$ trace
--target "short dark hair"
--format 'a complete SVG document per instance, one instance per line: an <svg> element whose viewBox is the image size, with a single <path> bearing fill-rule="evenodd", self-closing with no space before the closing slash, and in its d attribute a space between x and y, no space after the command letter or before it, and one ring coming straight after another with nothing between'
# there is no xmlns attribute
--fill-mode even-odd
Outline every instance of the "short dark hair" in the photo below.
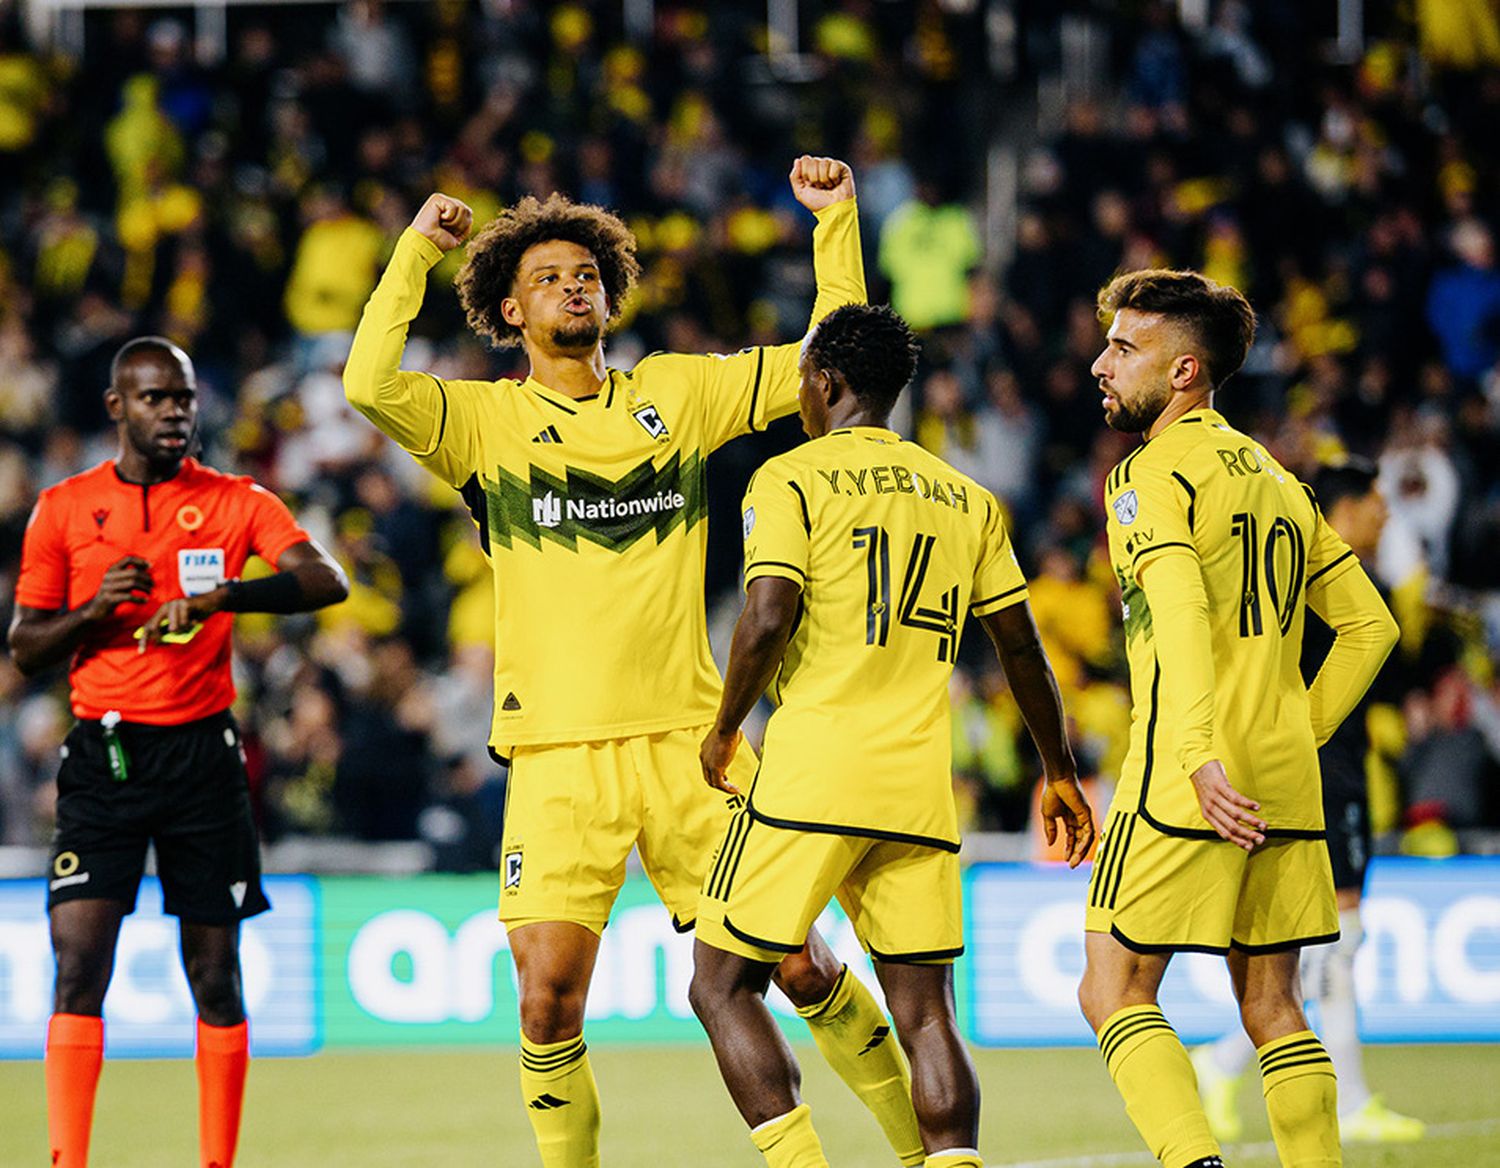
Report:
<svg viewBox="0 0 1500 1168"><path fill-rule="evenodd" d="M532 245L561 239L589 249L599 267L601 283L609 299L609 320L617 318L641 271L636 255L637 240L624 222L603 207L577 203L556 192L543 201L527 195L483 228L469 244L465 261L454 282L470 328L499 348L519 344L521 331L505 321L499 308L503 299L511 295L522 256Z"/></svg>
<svg viewBox="0 0 1500 1168"><path fill-rule="evenodd" d="M1370 460L1356 456L1350 456L1317 467L1310 484L1321 509L1327 514L1338 502L1348 498L1362 499L1374 489L1378 478L1378 467Z"/></svg>
<svg viewBox="0 0 1500 1168"><path fill-rule="evenodd" d="M1123 308L1159 315L1184 325L1204 348L1200 355L1212 387L1219 388L1242 366L1255 335L1256 314L1241 292L1190 270L1149 269L1117 275L1097 295L1098 316L1107 324Z"/></svg>
<svg viewBox="0 0 1500 1168"><path fill-rule="evenodd" d="M917 338L905 320L888 306L850 304L840 307L821 320L807 343L806 358L814 368L838 373L859 400L883 417L888 415L915 372L920 348Z"/></svg>
<svg viewBox="0 0 1500 1168"><path fill-rule="evenodd" d="M157 356L166 363L175 366L185 364L187 372L192 373L191 360L181 348L169 339L161 336L146 336L135 338L125 343L113 356L110 367L110 388L118 384L120 371L128 362L142 356Z"/></svg>

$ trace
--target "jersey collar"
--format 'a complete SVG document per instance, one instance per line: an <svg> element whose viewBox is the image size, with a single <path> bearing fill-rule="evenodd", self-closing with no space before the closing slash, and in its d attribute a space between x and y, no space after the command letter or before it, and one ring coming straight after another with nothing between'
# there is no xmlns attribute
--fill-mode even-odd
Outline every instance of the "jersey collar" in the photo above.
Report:
<svg viewBox="0 0 1500 1168"><path fill-rule="evenodd" d="M575 399L552 390L528 375L523 384L527 389L547 403L567 413L577 415L582 408L598 400L601 394L597 393L584 398ZM611 385L607 378L605 385Z"/></svg>
<svg viewBox="0 0 1500 1168"><path fill-rule="evenodd" d="M868 426L854 426L835 429L828 432L828 437L845 435L863 438L888 443L898 443L902 441L901 435L887 428Z"/></svg>
<svg viewBox="0 0 1500 1168"><path fill-rule="evenodd" d="M1203 407L1186 413L1175 420L1153 440L1157 440L1169 431L1183 425L1195 425L1199 424L1225 426L1227 422L1221 413L1212 407Z"/></svg>

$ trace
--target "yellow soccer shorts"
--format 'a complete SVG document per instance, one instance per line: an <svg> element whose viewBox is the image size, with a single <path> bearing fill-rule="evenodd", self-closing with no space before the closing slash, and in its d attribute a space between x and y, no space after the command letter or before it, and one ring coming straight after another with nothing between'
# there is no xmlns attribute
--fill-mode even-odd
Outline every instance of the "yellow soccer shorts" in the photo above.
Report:
<svg viewBox="0 0 1500 1168"><path fill-rule="evenodd" d="M776 963L802 948L810 928L831 899L837 897L848 914L862 944L876 961L949 963L963 952L962 896L958 855L934 847L855 836L777 828L756 819L742 808L732 818L709 867L698 912L697 938L713 947L757 961Z"/></svg>
<svg viewBox="0 0 1500 1168"><path fill-rule="evenodd" d="M518 747L513 751L507 788L500 877L500 919L510 928L538 921L570 921L602 933L625 877L627 859L633 846L638 848L644 870L682 933L692 929L701 885L712 852L739 801L705 784L698 752L707 726L607 741ZM747 790L757 768L754 752L743 742L729 770L729 781Z"/></svg>
<svg viewBox="0 0 1500 1168"><path fill-rule="evenodd" d="M1338 911L1327 845L1322 838L1270 838L1250 853L1222 839L1185 838L1160 832L1136 813L1112 809L1095 857L1089 885L1085 931L1110 934L1130 949L1140 952L1177 951L1268 953L1331 941L1338 937Z"/></svg>

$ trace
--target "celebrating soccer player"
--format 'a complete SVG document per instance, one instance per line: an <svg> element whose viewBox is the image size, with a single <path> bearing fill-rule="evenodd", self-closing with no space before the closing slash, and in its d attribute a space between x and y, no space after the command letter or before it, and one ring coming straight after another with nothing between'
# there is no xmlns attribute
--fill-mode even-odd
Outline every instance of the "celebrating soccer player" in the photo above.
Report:
<svg viewBox="0 0 1500 1168"><path fill-rule="evenodd" d="M807 1108L798 1098L798 1067L762 999L777 961L802 948L814 919L837 895L871 957L911 1064L915 1106L928 1168L978 1168L978 1084L953 1015L952 962L964 949L957 816L952 790L948 684L967 613L977 616L994 642L1013 692L1044 762L1047 780L1042 809L1049 843L1061 823L1074 867L1093 843L1092 818L1077 782L1056 683L1031 618L1025 585L995 498L978 484L887 428L888 415L915 368L916 342L905 322L888 308L843 307L821 322L806 343L800 366L802 421L813 441L759 468L744 505L746 604L736 628L721 706L700 750L708 784L738 798L740 724L769 685L780 703L767 728L762 764L710 867L698 919L692 1005L709 1034L730 1092L770 1168L815 1168L826 1163Z"/></svg>
<svg viewBox="0 0 1500 1168"><path fill-rule="evenodd" d="M1094 364L1108 425L1145 438L1105 479L1109 549L1120 587L1134 703L1131 742L1093 869L1086 914L1086 958L1079 999L1133 1123L1164 1168L1212 1168L1223 1163L1199 1100L1190 1058L1156 1003L1158 987L1174 951L1225 953L1246 1033L1257 1048L1271 1127L1283 1164L1322 1167L1340 1164L1334 1067L1305 1019L1298 982L1298 949L1336 937L1338 912L1324 829L1317 754L1364 693L1396 640L1396 626L1353 552L1323 518L1312 495L1255 441L1230 427L1213 408L1214 393L1242 364L1254 334L1254 312L1240 293L1194 273L1155 270L1121 275L1098 294L1108 342ZM1334 641L1310 688L1298 670L1308 606L1333 630Z"/></svg>
<svg viewBox="0 0 1500 1168"><path fill-rule="evenodd" d="M1411 1142L1424 1136L1423 1121L1394 1111L1366 1086L1358 1028L1353 965L1363 934L1359 909L1371 847L1366 759L1370 743L1367 725L1368 695L1319 750L1324 816L1339 910L1339 938L1330 945L1310 946L1302 951L1301 974L1305 996L1316 1004L1322 1035L1338 1076L1339 1131L1344 1142ZM1366 459L1348 458L1320 468L1313 478L1314 493L1329 525L1344 539L1364 564L1372 566L1389 511L1377 483L1378 468ZM1237 1030L1193 1053L1193 1061L1210 1126L1219 1139L1236 1140L1242 1129L1237 1100L1240 1077L1255 1053L1243 1032ZM1302 675L1316 674L1331 637L1315 613L1308 621Z"/></svg>
<svg viewBox="0 0 1500 1168"><path fill-rule="evenodd" d="M491 746L511 761L502 855L500 910L519 980L522 1094L546 1168L588 1168L598 1163L599 1103L582 1033L585 1001L599 945L633 845L679 929L692 929L706 863L732 812L731 800L698 782L697 745L717 706L721 682L708 650L703 574L706 540L705 461L711 450L796 409L798 345L755 347L729 357L654 354L626 374L605 365L603 337L638 278L635 239L614 214L558 196L524 199L476 234L456 283L472 329L498 345L522 345L531 369L525 381L450 381L399 369L408 327L421 305L428 270L469 236L472 214L459 200L435 193L402 236L356 332L344 376L348 400L467 501L495 573L497 658ZM872 996L843 972L824 943L813 937L807 950L783 961L777 980L803 1014L827 1059L878 1117L903 1164L923 1162L906 1065ZM865 300L853 175L842 161L803 156L789 174L795 197L814 214L815 322L840 305ZM755 765L745 757L735 773L745 782Z"/></svg>
<svg viewBox="0 0 1500 1168"><path fill-rule="evenodd" d="M60 774L48 900L57 977L44 1061L52 1165L81 1168L87 1163L95 1093L103 1059L103 1006L122 918L133 910L149 843L154 843L166 912L179 918L183 961L196 1009L201 1163L229 1168L236 1152L249 1043L239 967L239 921L267 910L239 733L231 712L230 613L300 613L338 602L348 593L343 572L295 521L280 500L247 478L223 475L188 457L197 435L194 367L186 354L166 339L146 336L125 344L114 357L105 403L120 440L118 457L42 491L27 528L9 642L18 669L28 675L69 660L72 709L78 721L67 737ZM242 583L238 577L252 553L276 567L275 575Z"/></svg>

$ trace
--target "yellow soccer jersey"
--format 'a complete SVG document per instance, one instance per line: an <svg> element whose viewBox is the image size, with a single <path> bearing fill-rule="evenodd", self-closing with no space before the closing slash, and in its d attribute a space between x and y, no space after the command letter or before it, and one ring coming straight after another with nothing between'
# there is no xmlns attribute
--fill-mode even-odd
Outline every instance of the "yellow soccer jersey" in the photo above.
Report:
<svg viewBox="0 0 1500 1168"><path fill-rule="evenodd" d="M611 369L598 396L575 401L534 381L460 381L398 371L408 325L419 310L428 271L443 254L419 233L405 231L357 331L343 380L350 401L433 473L460 491L477 524L495 576L496 668L492 744L505 754L516 745L602 740L704 724L714 717L722 684L709 652L703 590L706 543L705 459L717 446L796 410L798 344L753 348L728 357L652 354L627 373ZM813 320L865 296L855 203L850 199L820 211L813 241L818 293Z"/></svg>
<svg viewBox="0 0 1500 1168"><path fill-rule="evenodd" d="M1359 567L1352 552L1323 519L1308 490L1252 439L1230 427L1218 412L1206 409L1187 414L1122 461L1105 480L1106 519L1111 560L1120 585L1133 700L1131 740L1114 806L1137 811L1152 825L1171 834L1219 838L1201 816L1189 776L1201 764L1217 757L1237 790L1256 800L1273 836L1318 835L1323 827L1318 766L1308 696L1299 668L1307 593ZM1200 575L1207 608L1157 589L1159 612L1148 601L1151 565L1172 555L1192 557Z"/></svg>
<svg viewBox="0 0 1500 1168"><path fill-rule="evenodd" d="M802 610L771 693L779 705L766 728L761 769L748 798L751 815L775 826L911 841L957 851L959 837L951 783L951 743L948 683L967 613L986 615L1026 599L1026 587L994 496L938 458L886 429L860 427L838 430L764 463L751 481L744 507L746 583L763 576L781 576L803 586Z"/></svg>

